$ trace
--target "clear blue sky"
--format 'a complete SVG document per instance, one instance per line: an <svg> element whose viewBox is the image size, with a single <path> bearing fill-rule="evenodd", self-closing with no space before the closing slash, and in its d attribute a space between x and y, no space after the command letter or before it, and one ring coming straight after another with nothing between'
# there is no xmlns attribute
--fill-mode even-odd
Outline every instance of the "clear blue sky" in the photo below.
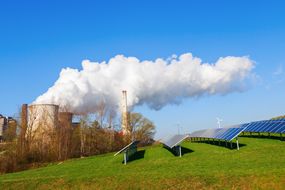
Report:
<svg viewBox="0 0 285 190"><path fill-rule="evenodd" d="M107 60L118 54L123 54L127 56L135 56L141 59L154 59L158 57L166 58L173 54L178 54L190 52L208 62L215 62L220 56L240 56L247 55L257 63L254 71L259 77L259 81L244 93L235 93L224 96L216 96L185 100L181 106L168 106L159 111L153 111L143 107L135 108L153 121L157 126L157 138L177 131L177 122L187 132L202 128L216 127L216 116L223 119L222 125L226 125L269 118L273 116L284 114L285 76L285 4L281 1L231 1L175 0L113 1L62 1L51 0L47 1L19 1L0 1L0 77L1 81L0 100L0 114L11 115L18 112L19 106L23 103L30 103L39 95L46 91L57 80L60 70L64 67L69 67L81 69L81 61L86 58L95 61Z"/></svg>

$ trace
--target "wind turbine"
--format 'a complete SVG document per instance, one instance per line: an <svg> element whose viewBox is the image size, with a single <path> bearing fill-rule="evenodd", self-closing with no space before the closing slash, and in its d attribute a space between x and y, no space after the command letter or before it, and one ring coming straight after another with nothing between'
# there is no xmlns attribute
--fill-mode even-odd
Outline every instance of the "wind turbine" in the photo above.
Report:
<svg viewBox="0 0 285 190"><path fill-rule="evenodd" d="M221 128L221 121L223 121L223 120L217 117L216 116L218 127L219 128Z"/></svg>

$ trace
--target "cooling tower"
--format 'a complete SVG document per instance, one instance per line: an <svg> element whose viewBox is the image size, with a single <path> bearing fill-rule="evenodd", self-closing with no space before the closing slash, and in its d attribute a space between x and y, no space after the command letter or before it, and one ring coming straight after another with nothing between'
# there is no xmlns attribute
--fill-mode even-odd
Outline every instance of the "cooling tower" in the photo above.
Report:
<svg viewBox="0 0 285 190"><path fill-rule="evenodd" d="M59 112L58 115L59 127L71 128L72 126L72 120L73 114L70 112Z"/></svg>
<svg viewBox="0 0 285 190"><path fill-rule="evenodd" d="M121 129L123 134L126 135L130 134L129 127L129 116L127 106L127 91L123 90L125 91L122 91L122 118Z"/></svg>
<svg viewBox="0 0 285 190"><path fill-rule="evenodd" d="M58 123L58 113L59 107L58 105L48 104L33 104L28 107L28 131L33 134L37 134L41 135L42 134L46 134L54 130Z"/></svg>

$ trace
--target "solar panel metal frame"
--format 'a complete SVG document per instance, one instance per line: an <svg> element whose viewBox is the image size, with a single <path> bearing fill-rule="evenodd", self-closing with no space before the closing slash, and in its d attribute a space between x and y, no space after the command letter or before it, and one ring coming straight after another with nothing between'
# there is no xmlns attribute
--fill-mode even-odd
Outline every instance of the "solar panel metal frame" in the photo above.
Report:
<svg viewBox="0 0 285 190"><path fill-rule="evenodd" d="M116 156L121 153L128 150L132 145L136 145L140 142L138 141L134 141L132 142L120 150L116 153L113 155Z"/></svg>

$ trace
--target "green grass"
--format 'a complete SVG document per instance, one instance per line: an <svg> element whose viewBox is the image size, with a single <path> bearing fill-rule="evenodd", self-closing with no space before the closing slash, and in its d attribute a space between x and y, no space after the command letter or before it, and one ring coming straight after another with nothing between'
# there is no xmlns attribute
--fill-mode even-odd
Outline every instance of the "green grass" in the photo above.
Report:
<svg viewBox="0 0 285 190"><path fill-rule="evenodd" d="M16 173L8 174L0 176L0 185L1 189L94 189L285 189L285 142L280 140L251 138L240 137L239 142L247 146L242 146L240 150L231 150L227 148L203 143L196 143L184 142L182 146L194 151L183 155L180 159L159 145L144 148L144 158L132 161L126 165L122 165L122 155L115 157L111 154L103 155L80 159L75 159L67 161L61 164L55 164L42 168Z"/></svg>

